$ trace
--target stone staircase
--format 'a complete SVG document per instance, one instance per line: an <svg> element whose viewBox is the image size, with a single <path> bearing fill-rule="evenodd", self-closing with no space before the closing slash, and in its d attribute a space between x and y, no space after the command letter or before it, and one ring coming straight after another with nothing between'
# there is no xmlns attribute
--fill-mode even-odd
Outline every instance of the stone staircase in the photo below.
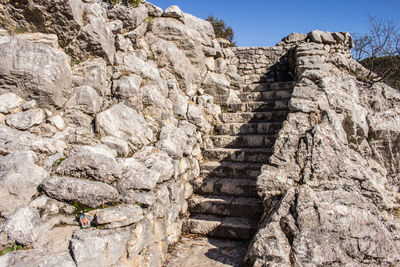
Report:
<svg viewBox="0 0 400 267"><path fill-rule="evenodd" d="M239 104L222 104L221 124L215 126L214 134L211 138L215 148L203 150L205 161L201 166L201 177L194 184L194 195L189 201L190 216L185 223L184 230L192 233L231 239L250 239L256 231L258 223L263 211L263 204L257 195L256 180L261 170L261 166L266 163L271 155L277 132L281 129L283 122L289 113L288 104L294 86L293 82L255 84L246 87L239 96L243 103Z"/></svg>

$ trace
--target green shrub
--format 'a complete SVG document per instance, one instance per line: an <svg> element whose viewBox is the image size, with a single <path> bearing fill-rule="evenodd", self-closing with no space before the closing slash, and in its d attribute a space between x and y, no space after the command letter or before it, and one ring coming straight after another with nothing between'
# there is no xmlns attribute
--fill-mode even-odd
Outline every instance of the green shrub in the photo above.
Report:
<svg viewBox="0 0 400 267"><path fill-rule="evenodd" d="M140 5L140 4L144 2L144 0L102 0L106 2L107 2L112 5L117 5L115 4L121 3L125 5L132 5L136 7Z"/></svg>

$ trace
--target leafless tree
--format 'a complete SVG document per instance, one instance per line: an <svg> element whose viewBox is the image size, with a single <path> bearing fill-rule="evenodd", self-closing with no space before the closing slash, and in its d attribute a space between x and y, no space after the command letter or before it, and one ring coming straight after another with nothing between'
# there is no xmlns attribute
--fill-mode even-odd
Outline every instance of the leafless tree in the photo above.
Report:
<svg viewBox="0 0 400 267"><path fill-rule="evenodd" d="M400 28L391 20L382 20L370 15L369 16L370 27L368 33L360 35L361 34L354 34L354 47L352 52L355 59L361 62L365 67L371 71L369 76L371 82L386 81L397 72L396 76L400 75ZM374 72L380 76L373 78L372 73Z"/></svg>

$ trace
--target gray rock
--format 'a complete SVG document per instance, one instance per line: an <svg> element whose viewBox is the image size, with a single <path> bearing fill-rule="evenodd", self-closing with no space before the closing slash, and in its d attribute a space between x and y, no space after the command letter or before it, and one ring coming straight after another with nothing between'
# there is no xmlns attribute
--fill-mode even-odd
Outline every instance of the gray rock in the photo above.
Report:
<svg viewBox="0 0 400 267"><path fill-rule="evenodd" d="M2 62L0 68L1 82L0 91L11 91L26 99L33 99L37 100L39 107L61 107L65 102L70 93L69 90L71 82L71 72L67 55L61 51L43 44L30 42L16 37L10 37L2 36L0 39L0 62Z"/></svg>
<svg viewBox="0 0 400 267"><path fill-rule="evenodd" d="M172 160L167 153L156 148L150 146L146 146L139 151L134 154L133 157L143 164L148 168L153 171L160 173L160 177L158 182L163 182L172 178L172 176L174 173L174 166Z"/></svg>
<svg viewBox="0 0 400 267"><path fill-rule="evenodd" d="M77 266L116 266L120 259L124 254L126 250L126 245L129 235L129 231L101 230L80 230L75 232L71 241L71 250L73 258Z"/></svg>
<svg viewBox="0 0 400 267"><path fill-rule="evenodd" d="M158 85L162 92L167 91L167 86L165 82L161 77L159 71L156 66L156 64L148 61L145 62L141 57L141 56L135 53L125 53L117 52L116 56L116 60L117 70L122 73L133 73L139 75L143 78L147 78L149 80L154 82Z"/></svg>
<svg viewBox="0 0 400 267"><path fill-rule="evenodd" d="M41 124L46 119L46 115L44 111L41 109L31 109L31 110L9 115L6 116L6 124L13 128L15 128L19 130L26 130L32 127L33 126Z"/></svg>
<svg viewBox="0 0 400 267"><path fill-rule="evenodd" d="M0 266L16 267L29 266L52 267L76 267L76 265L68 251L49 255L49 251L42 249L30 249L28 250L22 250L14 252L8 253L0 258Z"/></svg>
<svg viewBox="0 0 400 267"><path fill-rule="evenodd" d="M31 207L27 206L19 209L9 217L6 221L2 232L7 235L10 240L26 246L32 245L38 237L39 232L38 229L41 222L39 212L35 209Z"/></svg>
<svg viewBox="0 0 400 267"><path fill-rule="evenodd" d="M65 129L66 125L64 120L61 115L57 115L53 116L47 119L51 124L59 130L61 130Z"/></svg>
<svg viewBox="0 0 400 267"><path fill-rule="evenodd" d="M27 102L22 106L22 110L25 110L23 111L27 110L32 109L37 107L37 102L34 100L32 100Z"/></svg>
<svg viewBox="0 0 400 267"><path fill-rule="evenodd" d="M78 202L93 208L99 207L105 204L115 203L119 201L119 195L116 189L113 187L104 183L84 180L75 178L63 177L57 177L53 176L53 177L48 178L41 183L40 188L44 193L50 197L61 201L74 202Z"/></svg>
<svg viewBox="0 0 400 267"><path fill-rule="evenodd" d="M100 4L95 3L87 6L85 10L86 14L81 16L86 18L79 32L76 33L77 35L75 40L69 44L68 48L69 52L77 58L87 58L84 56L88 54L102 57L109 64L113 64L115 51L115 39L110 26L106 22L106 10L101 7Z"/></svg>
<svg viewBox="0 0 400 267"><path fill-rule="evenodd" d="M107 69L106 62L101 58L96 58L92 59L85 60L79 64L72 67L72 79L73 83L76 87L83 86L89 86L95 89L97 93L101 96L106 96L110 95L109 83L107 75Z"/></svg>
<svg viewBox="0 0 400 267"><path fill-rule="evenodd" d="M64 115L66 123L72 126L86 128L91 128L91 126L93 119L91 116L85 114L81 111L73 109L67 109Z"/></svg>
<svg viewBox="0 0 400 267"><path fill-rule="evenodd" d="M204 115L202 108L193 104L189 104L187 115L188 119L188 121L192 123L203 130L203 131L208 132L211 128L211 126Z"/></svg>
<svg viewBox="0 0 400 267"><path fill-rule="evenodd" d="M0 197L2 200L0 204L1 217L6 217L15 211L16 208L22 207L27 205L31 199L37 192L37 186L47 177L47 173L43 168L36 165L35 161L36 158L34 153L30 151L26 152L20 152L12 153L6 156L0 157Z"/></svg>
<svg viewBox="0 0 400 267"><path fill-rule="evenodd" d="M180 94L179 92L175 91L171 91L169 95L169 99L170 98L173 105L173 112L177 115L179 115L185 118L187 117L188 101L188 97L186 97Z"/></svg>
<svg viewBox="0 0 400 267"><path fill-rule="evenodd" d="M123 205L119 206L108 208L96 210L86 213L86 215L93 216L93 222L99 225L103 225L107 229L117 228L126 226L130 225L139 221L143 218L143 209L136 205Z"/></svg>
<svg viewBox="0 0 400 267"><path fill-rule="evenodd" d="M121 157L126 157L129 155L130 151L129 146L127 142L121 139L111 136L106 136L102 138L101 137L101 142L105 145L112 149L116 151L118 156Z"/></svg>
<svg viewBox="0 0 400 267"><path fill-rule="evenodd" d="M150 16L156 17L160 17L161 16L163 12L162 8L158 7L151 3L146 1L144 4L148 8L148 12Z"/></svg>
<svg viewBox="0 0 400 267"><path fill-rule="evenodd" d="M7 93L0 95L0 112L6 114L17 111L23 105L25 101L14 93Z"/></svg>
<svg viewBox="0 0 400 267"><path fill-rule="evenodd" d="M136 150L145 145L149 144L153 139L153 133L149 126L143 117L133 110L125 105L121 103L107 110L100 113L96 116L96 130L101 134L112 136L128 141L132 146L134 150Z"/></svg>
<svg viewBox="0 0 400 267"><path fill-rule="evenodd" d="M75 88L74 92L70 99L69 99L65 105L66 108L73 109L77 109L85 113L89 114L93 114L98 113L101 109L101 108L103 101L102 99L92 87L88 86L83 86Z"/></svg>
<svg viewBox="0 0 400 267"><path fill-rule="evenodd" d="M115 181L120 177L120 171L117 163L113 155L108 152L102 149L94 147L82 147L69 157L64 160L57 168L56 172L61 175L86 178L110 184Z"/></svg>
<svg viewBox="0 0 400 267"><path fill-rule="evenodd" d="M174 5L172 5L166 9L162 15L164 17L169 17L173 18L182 19L183 17L183 13L178 6Z"/></svg>
<svg viewBox="0 0 400 267"><path fill-rule="evenodd" d="M190 60L186 57L185 53L180 50L174 43L166 41L156 37L152 34L147 34L146 37L151 47L152 51L155 56L157 61L160 66L166 68L170 72L177 76L180 88L184 91L187 95L192 96L196 93L196 89L195 85L199 78L199 71L191 64Z"/></svg>
<svg viewBox="0 0 400 267"><path fill-rule="evenodd" d="M121 180L117 184L117 188L120 193L122 193L128 190L137 189L139 190L142 189L150 190L154 188L156 184L159 180L161 175L159 172L148 169L145 165L134 158L129 158L121 160L122 176Z"/></svg>
<svg viewBox="0 0 400 267"><path fill-rule="evenodd" d="M153 205L155 201L155 197L153 192L152 191L148 192L143 192L135 190L128 190L124 192L122 198L124 202L129 203L138 203L144 205L149 206Z"/></svg>
<svg viewBox="0 0 400 267"><path fill-rule="evenodd" d="M160 141L157 142L156 147L160 149L165 151L171 157L175 159L179 159L182 158L184 150L185 150L187 143L188 138L184 133L182 130L173 126L165 126L161 129L160 136Z"/></svg>
<svg viewBox="0 0 400 267"><path fill-rule="evenodd" d="M224 75L210 72L208 72L206 77L204 81L203 82L202 87L206 93L210 94L211 95L222 95L227 94L228 90L230 86L230 81Z"/></svg>
<svg viewBox="0 0 400 267"><path fill-rule="evenodd" d="M149 11L146 5L140 5L136 7L131 6L127 7L126 6L121 4L116 4L108 13L108 17L114 19L118 19L122 21L123 23L124 28L128 31L135 29L137 27L144 22L144 21L148 16L148 11Z"/></svg>
<svg viewBox="0 0 400 267"><path fill-rule="evenodd" d="M126 76L122 76L122 77L118 79L113 81L113 94L122 99L128 99L132 97L138 97L139 93L139 90L142 82L142 78L135 74L131 74L133 75Z"/></svg>

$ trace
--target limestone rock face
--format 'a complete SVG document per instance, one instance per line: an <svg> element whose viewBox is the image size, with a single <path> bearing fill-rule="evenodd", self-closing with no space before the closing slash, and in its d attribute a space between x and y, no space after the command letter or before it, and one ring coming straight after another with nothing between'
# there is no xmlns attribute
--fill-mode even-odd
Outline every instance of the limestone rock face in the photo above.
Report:
<svg viewBox="0 0 400 267"><path fill-rule="evenodd" d="M344 69L351 69L356 64L350 56L351 38L345 33L329 33L314 31L308 35L310 42L298 43L295 49L296 71L298 79L290 102L291 112L279 133L269 165L264 166L262 172L257 181L258 190L265 202L265 215L260 228L250 246L247 257L254 266L277 265L320 266L330 264L363 266L385 264L396 264L400 261L399 230L399 221L397 211L399 204L398 182L399 172L399 128L400 114L394 110L400 104L400 93L383 84L374 84L370 89ZM336 49L337 53L329 54L327 46L331 49Z"/></svg>
<svg viewBox="0 0 400 267"><path fill-rule="evenodd" d="M60 107L64 104L70 92L71 76L71 72L67 55L62 51L49 46L38 43L28 41L21 38L9 36L0 36L0 76L0 92L13 92L26 99L35 99L38 103L40 107L52 107L50 106Z"/></svg>

